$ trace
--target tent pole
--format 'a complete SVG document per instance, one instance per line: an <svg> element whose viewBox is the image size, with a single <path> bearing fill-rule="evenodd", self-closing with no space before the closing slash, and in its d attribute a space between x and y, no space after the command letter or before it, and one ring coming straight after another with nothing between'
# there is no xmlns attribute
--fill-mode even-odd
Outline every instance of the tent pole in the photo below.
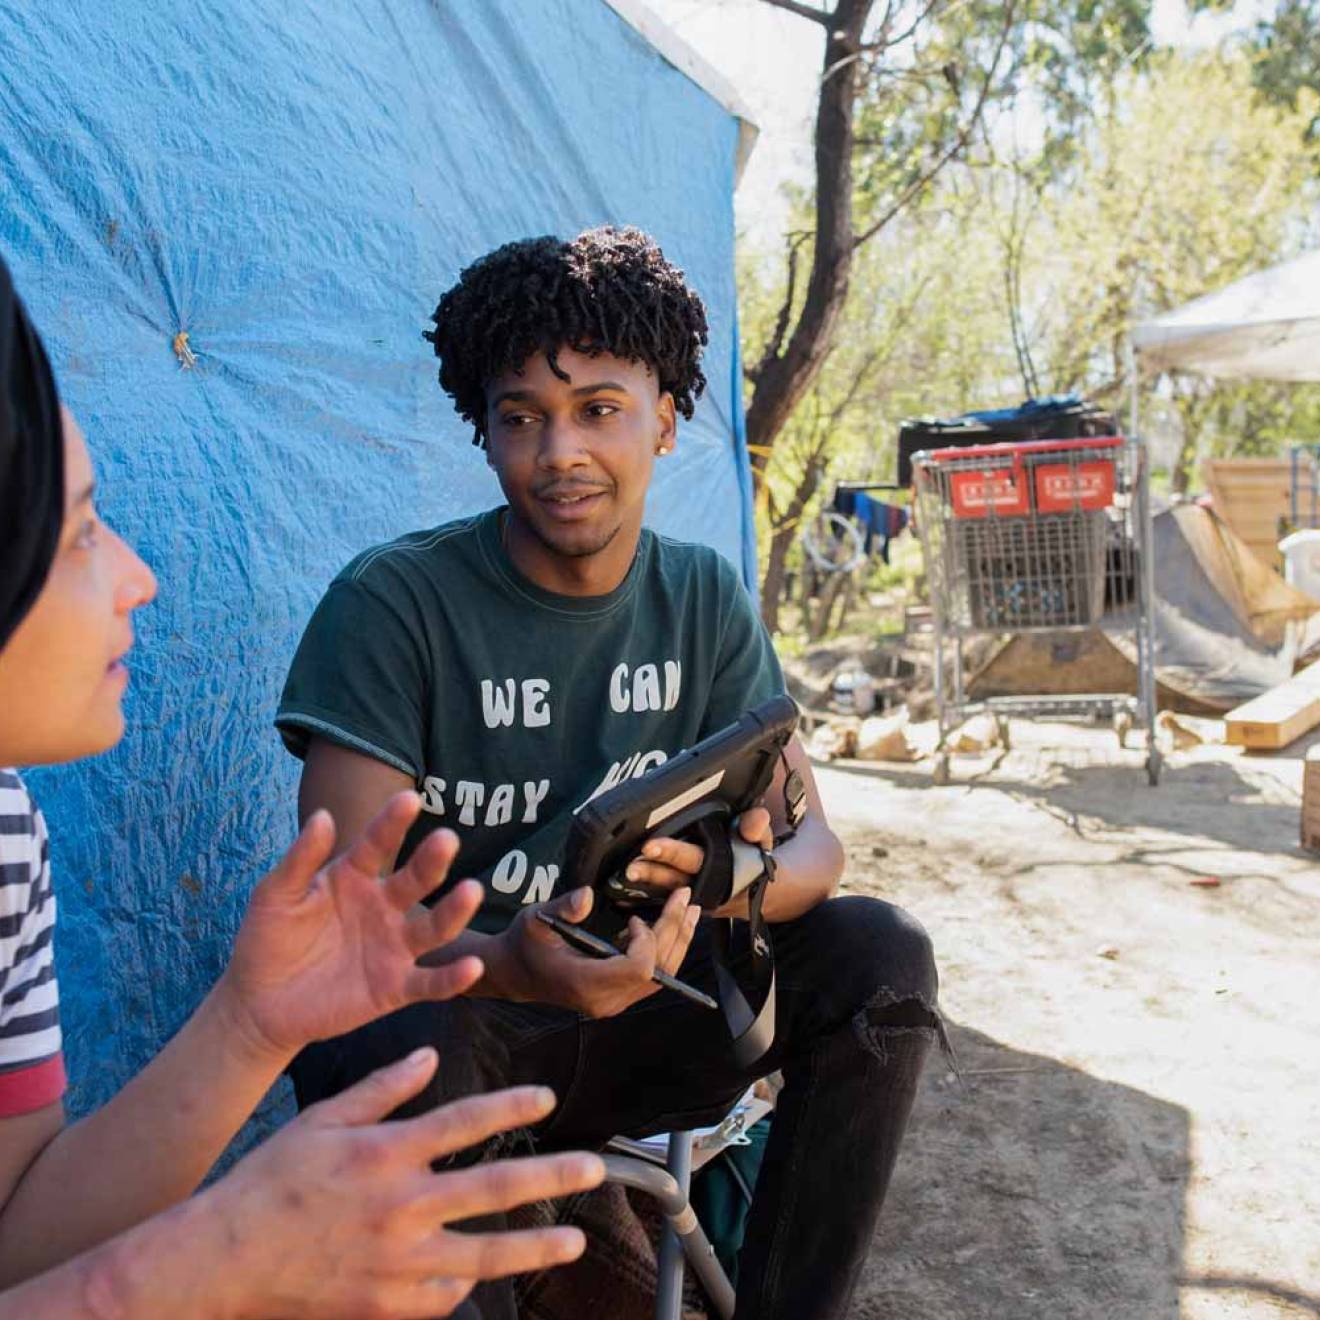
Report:
<svg viewBox="0 0 1320 1320"><path fill-rule="evenodd" d="M1138 382L1135 350L1130 334L1127 338L1125 354L1126 360L1126 370L1129 387L1129 417L1128 430L1130 438L1136 440L1138 424Z"/></svg>

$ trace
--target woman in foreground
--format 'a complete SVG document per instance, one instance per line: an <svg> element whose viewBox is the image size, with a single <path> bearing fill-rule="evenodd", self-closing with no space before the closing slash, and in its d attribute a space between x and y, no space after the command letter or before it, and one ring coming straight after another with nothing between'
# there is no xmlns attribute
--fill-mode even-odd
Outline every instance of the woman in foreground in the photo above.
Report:
<svg viewBox="0 0 1320 1320"><path fill-rule="evenodd" d="M335 1036L411 1002L459 995L483 974L476 957L425 970L416 960L463 931L480 901L480 885L462 883L428 911L417 902L443 883L458 847L453 834L436 834L400 870L381 878L420 807L416 794L399 793L336 860L334 823L324 811L311 818L279 866L257 887L226 970L193 1016L150 1064L101 1110L66 1128L61 1100L64 1078L51 939L55 918L44 821L15 770L0 769L0 1289L0 1317L361 1317L427 1317L454 1313L477 1281L570 1261L585 1245L578 1230L557 1228L520 1233L463 1233L446 1225L597 1185L604 1166L588 1153L499 1162L436 1175L431 1162L507 1129L530 1125L549 1113L555 1098L543 1088L523 1087L476 1097L401 1123L379 1121L426 1085L438 1062L433 1050L420 1050L296 1119L199 1196L191 1193L289 1061L306 1043ZM156 594L151 570L96 516L91 461L75 421L59 404L44 352L0 260L0 767L61 763L105 751L121 738L132 613Z"/></svg>

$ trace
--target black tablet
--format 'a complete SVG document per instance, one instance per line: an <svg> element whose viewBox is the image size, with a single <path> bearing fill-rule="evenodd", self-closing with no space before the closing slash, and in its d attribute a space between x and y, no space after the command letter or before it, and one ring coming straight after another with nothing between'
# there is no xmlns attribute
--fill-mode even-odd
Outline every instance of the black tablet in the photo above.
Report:
<svg viewBox="0 0 1320 1320"><path fill-rule="evenodd" d="M647 840L656 835L679 837L714 815L730 819L758 803L770 785L778 759L798 724L798 709L790 698L781 695L743 715L740 719L636 779L625 781L584 805L574 817L566 847L565 872L573 886L590 885L605 899L620 897L625 869Z"/></svg>

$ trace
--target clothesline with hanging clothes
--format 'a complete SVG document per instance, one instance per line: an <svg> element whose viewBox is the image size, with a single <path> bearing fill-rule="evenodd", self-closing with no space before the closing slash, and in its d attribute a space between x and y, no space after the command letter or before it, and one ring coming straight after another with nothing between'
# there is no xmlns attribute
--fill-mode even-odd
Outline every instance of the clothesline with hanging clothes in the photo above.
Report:
<svg viewBox="0 0 1320 1320"><path fill-rule="evenodd" d="M873 498L868 492L879 490L889 491L903 489L895 484L840 482L836 487L832 504L833 511L843 516L855 519L861 526L864 536L864 552L869 556L877 542L882 560L888 565L890 542L908 526L910 512L906 507L887 503Z"/></svg>

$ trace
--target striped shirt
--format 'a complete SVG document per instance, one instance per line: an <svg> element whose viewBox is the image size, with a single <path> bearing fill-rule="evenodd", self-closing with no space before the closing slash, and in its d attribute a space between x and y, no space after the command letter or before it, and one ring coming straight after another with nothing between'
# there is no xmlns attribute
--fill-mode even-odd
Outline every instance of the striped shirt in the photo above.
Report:
<svg viewBox="0 0 1320 1320"><path fill-rule="evenodd" d="M0 769L0 1118L25 1114L59 1100L65 1087L58 999L52 944L56 907L51 885L47 832L43 818L16 772Z"/></svg>

